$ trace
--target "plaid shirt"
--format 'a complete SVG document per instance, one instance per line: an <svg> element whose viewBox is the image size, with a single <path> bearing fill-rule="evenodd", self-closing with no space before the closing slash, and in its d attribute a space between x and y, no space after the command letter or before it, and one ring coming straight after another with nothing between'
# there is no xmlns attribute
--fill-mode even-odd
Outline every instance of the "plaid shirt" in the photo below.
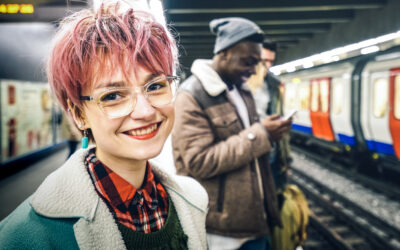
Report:
<svg viewBox="0 0 400 250"><path fill-rule="evenodd" d="M89 151L85 160L85 164L95 186L96 190L106 203L113 214L115 219L120 223L135 231L147 233L155 232L161 229L166 222L168 214L168 197L166 192L162 185L158 182L150 168L150 164L147 163L145 178L141 188L137 189L98 160L95 154L95 148Z"/></svg>

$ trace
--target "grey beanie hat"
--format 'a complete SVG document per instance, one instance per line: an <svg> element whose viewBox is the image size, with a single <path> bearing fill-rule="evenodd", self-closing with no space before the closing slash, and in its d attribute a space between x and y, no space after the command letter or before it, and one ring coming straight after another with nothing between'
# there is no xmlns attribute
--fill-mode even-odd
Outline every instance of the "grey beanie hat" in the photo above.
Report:
<svg viewBox="0 0 400 250"><path fill-rule="evenodd" d="M263 39L263 31L253 22L247 19L238 17L231 17L227 18L214 19L210 23L210 28L211 32L217 35L214 50L214 54L216 54L223 50L228 48L245 39L251 37L256 42L262 43Z"/></svg>

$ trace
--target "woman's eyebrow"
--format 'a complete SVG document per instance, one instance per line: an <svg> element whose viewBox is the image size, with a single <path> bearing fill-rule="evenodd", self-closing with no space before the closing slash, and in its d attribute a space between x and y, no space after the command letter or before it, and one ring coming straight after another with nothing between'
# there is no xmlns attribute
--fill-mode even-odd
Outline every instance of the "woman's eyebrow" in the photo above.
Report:
<svg viewBox="0 0 400 250"><path fill-rule="evenodd" d="M107 88L112 87L126 87L127 85L128 84L124 81L118 81L114 82L106 82L101 84L97 86L96 87L95 89ZM144 84L143 85L157 78L158 77L162 76L162 74L151 74L147 75L143 82L140 84Z"/></svg>
<svg viewBox="0 0 400 250"><path fill-rule="evenodd" d="M163 75L161 74L149 74L144 80L142 83L143 84L145 84Z"/></svg>
<svg viewBox="0 0 400 250"><path fill-rule="evenodd" d="M121 87L126 86L126 83L123 81L119 81L115 82L106 82L97 86L95 89L98 89L112 87Z"/></svg>

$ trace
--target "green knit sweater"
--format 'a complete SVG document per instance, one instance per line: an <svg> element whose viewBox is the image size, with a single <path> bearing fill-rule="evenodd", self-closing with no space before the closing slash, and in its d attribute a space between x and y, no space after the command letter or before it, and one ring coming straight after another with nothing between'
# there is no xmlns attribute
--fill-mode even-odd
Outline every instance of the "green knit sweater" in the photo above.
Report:
<svg viewBox="0 0 400 250"><path fill-rule="evenodd" d="M177 214L172 202L169 200L170 206L166 223L159 231L151 233L146 234L142 232L138 232L131 229L127 227L120 223L117 223L120 231L124 240L127 249L166 250L188 250L187 242L188 238L184 233L179 221Z"/></svg>

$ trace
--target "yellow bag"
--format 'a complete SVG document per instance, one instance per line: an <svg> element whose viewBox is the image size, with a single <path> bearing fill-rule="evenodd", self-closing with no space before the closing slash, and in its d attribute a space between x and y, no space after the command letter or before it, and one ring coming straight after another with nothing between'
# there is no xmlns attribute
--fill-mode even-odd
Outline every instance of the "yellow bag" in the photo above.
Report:
<svg viewBox="0 0 400 250"><path fill-rule="evenodd" d="M283 191L284 201L281 211L281 218L283 226L282 228L278 227L274 227L273 233L271 237L271 243L272 249L277 250L294 250L298 246L303 244L306 239L307 235L306 230L308 223L309 210L307 202L304 195L300 189L295 185L287 185Z"/></svg>

